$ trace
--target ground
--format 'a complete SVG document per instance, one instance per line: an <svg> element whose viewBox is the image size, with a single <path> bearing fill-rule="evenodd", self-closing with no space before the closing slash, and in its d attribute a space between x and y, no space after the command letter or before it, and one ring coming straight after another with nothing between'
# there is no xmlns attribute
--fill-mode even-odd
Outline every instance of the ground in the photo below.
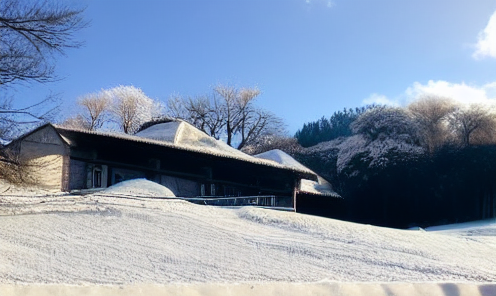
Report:
<svg viewBox="0 0 496 296"><path fill-rule="evenodd" d="M234 209L197 205L172 197L165 199L150 198L161 194L161 189L143 180L102 192L81 196L59 194L53 195L43 192L0 188L0 255L0 284L62 284L79 285L98 284L113 285L231 283L260 283L371 282L445 282L496 283L496 221L430 231L389 229L294 213L247 207ZM140 194L136 194L137 188L151 188Z"/></svg>

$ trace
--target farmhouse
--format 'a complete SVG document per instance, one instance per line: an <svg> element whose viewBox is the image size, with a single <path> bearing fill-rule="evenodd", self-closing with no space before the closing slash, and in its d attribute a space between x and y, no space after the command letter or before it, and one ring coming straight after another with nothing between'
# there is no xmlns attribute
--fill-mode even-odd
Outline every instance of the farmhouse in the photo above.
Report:
<svg viewBox="0 0 496 296"><path fill-rule="evenodd" d="M272 206L293 207L297 196L307 194L331 198L340 196L332 190L332 186L316 174L293 159L282 151L272 151L253 157L239 151L209 136L188 123L179 119L153 125L133 135L82 130L47 124L41 126L10 143L7 148L17 152L22 162L29 164L30 177L41 186L54 191L68 191L104 188L122 181L137 178L145 178L168 187L177 197L193 197L274 196L270 202Z"/></svg>

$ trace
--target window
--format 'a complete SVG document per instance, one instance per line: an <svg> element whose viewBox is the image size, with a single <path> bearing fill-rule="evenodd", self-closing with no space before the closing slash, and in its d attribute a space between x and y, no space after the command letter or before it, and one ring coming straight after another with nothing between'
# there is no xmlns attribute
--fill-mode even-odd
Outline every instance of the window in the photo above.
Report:
<svg viewBox="0 0 496 296"><path fill-rule="evenodd" d="M108 184L108 166L106 165L102 165L88 164L87 167L86 188L106 188Z"/></svg>
<svg viewBox="0 0 496 296"><path fill-rule="evenodd" d="M93 172L93 188L98 188L102 187L102 171L101 167L94 167Z"/></svg>

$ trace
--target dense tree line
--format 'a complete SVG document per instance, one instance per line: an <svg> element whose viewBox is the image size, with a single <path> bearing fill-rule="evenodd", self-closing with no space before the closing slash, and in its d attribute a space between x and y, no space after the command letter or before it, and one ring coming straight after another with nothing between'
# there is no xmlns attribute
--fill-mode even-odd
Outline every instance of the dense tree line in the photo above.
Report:
<svg viewBox="0 0 496 296"><path fill-rule="evenodd" d="M346 137L352 135L350 124L356 120L360 114L375 106L367 106L365 107L343 109L343 111L336 111L328 118L323 117L315 122L305 123L301 129L296 132L295 137L298 141L298 143L304 147L309 147L325 141L329 141L341 137Z"/></svg>
<svg viewBox="0 0 496 296"><path fill-rule="evenodd" d="M309 148L291 149L292 155L304 164L329 180L343 197L346 204L346 211L338 213L329 210L329 216L360 222L395 227L424 226L496 217L496 168L494 164L496 160L496 117L492 107L479 105L463 106L445 98L423 97L404 108L377 106L369 108L359 115L349 125L350 135L323 142Z"/></svg>

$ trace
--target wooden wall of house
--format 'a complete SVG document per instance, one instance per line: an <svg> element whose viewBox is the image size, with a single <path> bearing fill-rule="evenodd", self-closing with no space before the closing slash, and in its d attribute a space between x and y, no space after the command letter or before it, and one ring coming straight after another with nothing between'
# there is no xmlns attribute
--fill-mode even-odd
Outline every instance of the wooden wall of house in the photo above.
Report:
<svg viewBox="0 0 496 296"><path fill-rule="evenodd" d="M67 169L68 159L68 149L52 127L49 126L39 130L23 139L20 144L20 161L27 165L29 170L28 181L32 182L39 186L52 191L58 191L65 190L68 186L67 182L69 181Z"/></svg>

